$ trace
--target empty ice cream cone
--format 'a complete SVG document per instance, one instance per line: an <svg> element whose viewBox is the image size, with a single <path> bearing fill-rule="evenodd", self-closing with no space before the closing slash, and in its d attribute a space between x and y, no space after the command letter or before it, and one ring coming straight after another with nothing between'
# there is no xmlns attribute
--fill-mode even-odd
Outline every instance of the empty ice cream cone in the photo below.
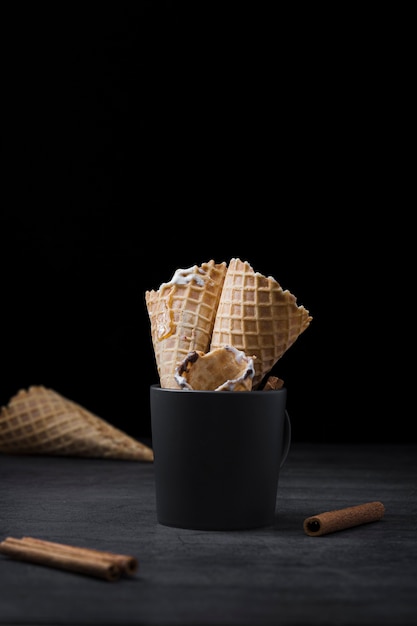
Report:
<svg viewBox="0 0 417 626"><path fill-rule="evenodd" d="M81 406L65 398L53 390L40 386L33 386L26 390L20 390L0 412L0 452L11 454L32 454L107 458L140 461L153 461L153 450L141 442L131 437L104 420L96 416Z"/></svg>
<svg viewBox="0 0 417 626"><path fill-rule="evenodd" d="M312 319L307 309L297 304L296 297L286 289L285 292L274 278L265 276L253 270L249 263L233 257L228 266L217 310L210 347L211 351L228 344L247 354L254 355L255 375L252 382L253 389L258 388L263 378L309 325Z"/></svg>
<svg viewBox="0 0 417 626"><path fill-rule="evenodd" d="M195 390L224 391L250 391L252 387L252 381L254 374L253 358L247 357L243 352L230 346L226 346L204 354L199 351L190 352L177 369L175 375L178 385L182 388Z"/></svg>
<svg viewBox="0 0 417 626"><path fill-rule="evenodd" d="M175 378L175 371L180 362L192 351L199 351L206 353L209 349L216 312L227 268L226 263L217 264L211 259L208 263L182 270L177 270L170 281L161 285L158 290L145 291L145 299L151 325L152 342L161 388L179 388Z"/></svg>

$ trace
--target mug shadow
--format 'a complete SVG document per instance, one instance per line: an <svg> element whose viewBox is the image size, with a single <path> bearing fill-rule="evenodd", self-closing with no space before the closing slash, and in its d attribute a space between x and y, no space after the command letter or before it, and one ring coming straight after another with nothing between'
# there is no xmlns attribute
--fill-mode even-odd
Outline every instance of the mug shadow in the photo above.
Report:
<svg viewBox="0 0 417 626"><path fill-rule="evenodd" d="M302 521L300 526L300 517L298 513L292 512L280 512L275 514L273 523L270 529L281 532L285 532L294 531L294 529L299 527L303 530L303 526Z"/></svg>

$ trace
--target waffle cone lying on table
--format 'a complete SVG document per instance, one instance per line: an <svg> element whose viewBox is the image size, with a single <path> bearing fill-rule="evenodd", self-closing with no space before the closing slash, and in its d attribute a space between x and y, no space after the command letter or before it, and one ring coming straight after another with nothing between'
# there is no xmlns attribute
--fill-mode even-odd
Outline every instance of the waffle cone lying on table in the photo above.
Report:
<svg viewBox="0 0 417 626"><path fill-rule="evenodd" d="M33 386L26 390L20 390L0 412L0 452L11 454L36 454L116 459L139 461L153 461L153 450L141 442L128 435L74 402L65 398L53 390L40 386Z"/></svg>
<svg viewBox="0 0 417 626"><path fill-rule="evenodd" d="M229 263L216 264L213 260L185 270L177 270L170 282L162 284L158 290L146 291L145 299L151 325L151 335L161 387L170 388L246 391L261 389L266 378L276 363L296 340L308 327L312 319L306 307L297 304L297 299L290 291L284 290L276 280L254 271L250 264L233 257ZM225 359L231 364L238 353L253 363L253 371L237 384L232 383L242 374L222 380L221 372L228 374L223 368ZM272 377L265 389L273 388L272 383L280 387L284 382L276 377ZM213 387L213 374L217 369L217 375Z"/></svg>

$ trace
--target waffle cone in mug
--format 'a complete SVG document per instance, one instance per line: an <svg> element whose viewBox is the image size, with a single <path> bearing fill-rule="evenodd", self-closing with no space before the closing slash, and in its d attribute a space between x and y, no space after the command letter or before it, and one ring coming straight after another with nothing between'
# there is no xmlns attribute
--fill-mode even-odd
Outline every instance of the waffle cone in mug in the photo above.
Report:
<svg viewBox="0 0 417 626"><path fill-rule="evenodd" d="M161 386L169 388L179 388L175 379L175 371L180 362L193 350L206 353L209 349L215 317L226 272L226 263L217 264L211 261L182 270L177 270L169 282L161 284L158 290L149 290L145 292L145 300L151 326L151 335L155 358Z"/></svg>
<svg viewBox="0 0 417 626"><path fill-rule="evenodd" d="M274 278L265 276L253 270L249 263L235 258L229 262L215 319L210 347L211 351L227 343L248 354L255 356L255 374L253 380L253 389L257 389L264 378L288 349L306 329L312 320L308 310L298 305L295 296L287 290L283 290L279 283Z"/></svg>
<svg viewBox="0 0 417 626"><path fill-rule="evenodd" d="M287 457L291 440L291 425L286 408L287 392L282 379L269 375L264 391L261 384L277 361L309 325L312 318L304 306L298 306L294 295L282 289L275 279L256 273L249 264L233 258L228 265L209 263L176 272L169 283L162 284L158 290L146 292L146 303L151 324L151 331L160 382L150 388L152 442L154 454L157 518L159 523L176 527L207 530L233 530L271 525L274 521L279 473ZM211 272L217 274L217 281L206 280ZM202 317L200 305L203 301L206 306Z"/></svg>
<svg viewBox="0 0 417 626"><path fill-rule="evenodd" d="M297 299L290 291L286 290L271 276L267 277L255 271L249 263L233 257L229 263L217 263L213 260L185 269L178 269L169 282L161 284L158 290L145 291L145 299L150 321L152 342L161 387L175 389L186 386L178 382L178 369L191 352L200 356L228 347L243 353L254 361L254 374L251 378L251 390L260 389L266 377L277 362L310 324L312 317L305 307L297 304ZM228 391L242 390L241 386L231 386ZM211 389L210 375L205 388ZM199 388L204 388L204 382L200 381ZM244 389L249 390L247 380Z"/></svg>
<svg viewBox="0 0 417 626"><path fill-rule="evenodd" d="M254 374L254 360L243 353L230 346L226 346L206 353L199 351L190 352L176 369L175 378L181 389L223 391L250 391L252 387L252 381Z"/></svg>

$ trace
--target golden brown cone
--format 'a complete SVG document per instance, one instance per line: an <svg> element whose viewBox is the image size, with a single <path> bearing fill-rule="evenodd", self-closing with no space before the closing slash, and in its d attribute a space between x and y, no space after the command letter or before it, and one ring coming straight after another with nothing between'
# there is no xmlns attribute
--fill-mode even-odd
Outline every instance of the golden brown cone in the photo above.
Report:
<svg viewBox="0 0 417 626"><path fill-rule="evenodd" d="M251 386L256 389L275 364L308 326L312 319L307 309L297 305L296 297L286 289L285 292L273 277L266 277L254 271L248 262L243 262L237 258L232 258L228 266L214 324L210 351L226 345L231 345L247 354L254 355L255 374Z"/></svg>
<svg viewBox="0 0 417 626"><path fill-rule="evenodd" d="M20 390L0 412L0 452L11 454L33 454L118 459L137 461L153 461L153 450L72 401L65 398L53 390L40 386L33 386L26 390Z"/></svg>
<svg viewBox="0 0 417 626"><path fill-rule="evenodd" d="M266 391L281 389L284 385L284 380L278 377L270 375L267 379L263 387L263 390Z"/></svg>
<svg viewBox="0 0 417 626"><path fill-rule="evenodd" d="M254 373L253 359L229 345L204 354L199 351L190 352L177 369L176 379L180 387L196 390L225 391L250 391L252 387L252 381Z"/></svg>
<svg viewBox="0 0 417 626"><path fill-rule="evenodd" d="M175 369L189 352L197 350L206 353L209 349L215 317L227 267L225 262L218 264L212 260L199 266L196 265L186 270L178 270L170 282L162 284L158 290L145 291L145 299L151 325L152 342L161 388L179 388L175 378Z"/></svg>

